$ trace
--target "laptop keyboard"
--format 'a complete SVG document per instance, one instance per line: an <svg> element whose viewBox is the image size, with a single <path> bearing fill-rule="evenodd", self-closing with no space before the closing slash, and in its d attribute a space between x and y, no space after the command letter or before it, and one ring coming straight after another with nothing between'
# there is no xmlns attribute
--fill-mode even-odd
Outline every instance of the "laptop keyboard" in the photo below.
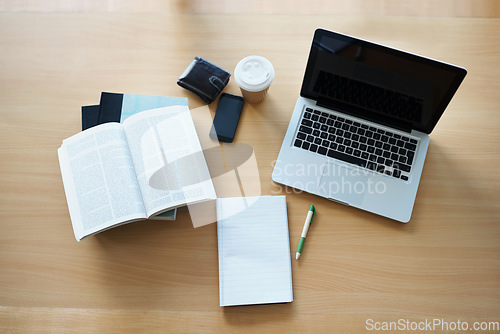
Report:
<svg viewBox="0 0 500 334"><path fill-rule="evenodd" d="M295 137L293 145L302 149L369 169L373 171L406 181L408 181L418 142L416 139L374 127L363 123L310 108L306 108L300 121L299 129Z"/></svg>

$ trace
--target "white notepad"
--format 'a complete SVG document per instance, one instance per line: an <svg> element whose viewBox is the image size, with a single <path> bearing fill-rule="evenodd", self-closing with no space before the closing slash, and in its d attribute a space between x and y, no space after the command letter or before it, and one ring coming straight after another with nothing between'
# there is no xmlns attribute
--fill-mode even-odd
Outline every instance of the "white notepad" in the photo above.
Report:
<svg viewBox="0 0 500 334"><path fill-rule="evenodd" d="M217 199L217 228L218 238L220 306L293 302L290 247L286 202L286 196L263 196L261 197L245 197L223 198Z"/></svg>

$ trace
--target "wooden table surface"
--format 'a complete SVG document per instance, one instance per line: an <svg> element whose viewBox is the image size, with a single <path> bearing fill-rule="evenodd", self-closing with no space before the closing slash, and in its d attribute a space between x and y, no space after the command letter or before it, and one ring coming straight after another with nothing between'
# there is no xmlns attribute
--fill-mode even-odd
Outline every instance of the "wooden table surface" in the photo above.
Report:
<svg viewBox="0 0 500 334"><path fill-rule="evenodd" d="M309 15L201 15L156 13L10 13L0 15L0 332L40 333L169 332L179 333L218 332L236 333L271 332L377 332L369 324L405 320L416 323L438 319L455 323L500 322L500 177L498 172L500 135L500 19ZM318 211L301 259L292 263L294 302L283 304L219 308L216 224L193 228L187 208L180 209L175 222L152 221L129 224L76 243L73 235L56 153L63 140L81 130L80 106L98 103L101 91L188 97L191 109L203 106L202 100L176 85L176 79L194 56L201 56L232 72L239 59L256 53L271 60L277 73L266 100L260 105L245 105L235 141L252 147L257 161L262 195L287 195L291 249L294 254L309 204L314 203ZM323 27L463 66L470 72L433 132L411 222L406 225L272 183L271 178L273 162L277 157L299 91L314 28ZM240 93L233 78L225 91ZM213 116L217 103L208 106Z"/></svg>

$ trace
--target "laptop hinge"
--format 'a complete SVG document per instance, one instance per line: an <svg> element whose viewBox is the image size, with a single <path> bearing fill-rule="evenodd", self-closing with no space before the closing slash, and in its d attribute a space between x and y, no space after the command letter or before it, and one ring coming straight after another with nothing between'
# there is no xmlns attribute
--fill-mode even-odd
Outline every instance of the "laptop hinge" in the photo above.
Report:
<svg viewBox="0 0 500 334"><path fill-rule="evenodd" d="M377 115L380 117L371 117L367 114L368 112L356 107L352 106L348 106L344 104L339 102L335 102L329 99L318 97L316 103L318 106L327 108L332 110L337 111L356 117L379 124L383 125L403 131L409 133L412 131L411 124L406 122L396 122L389 119L382 119L384 115Z"/></svg>

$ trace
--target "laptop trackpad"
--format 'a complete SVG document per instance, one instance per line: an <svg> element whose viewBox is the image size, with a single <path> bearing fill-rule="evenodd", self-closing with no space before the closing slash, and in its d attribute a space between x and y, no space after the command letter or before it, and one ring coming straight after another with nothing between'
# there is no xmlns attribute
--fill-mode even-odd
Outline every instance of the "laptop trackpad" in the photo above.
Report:
<svg viewBox="0 0 500 334"><path fill-rule="evenodd" d="M363 168L353 167L328 162L324 166L319 184L318 192L323 196L346 205L360 206L367 192L372 191L373 185L370 180L371 172Z"/></svg>

